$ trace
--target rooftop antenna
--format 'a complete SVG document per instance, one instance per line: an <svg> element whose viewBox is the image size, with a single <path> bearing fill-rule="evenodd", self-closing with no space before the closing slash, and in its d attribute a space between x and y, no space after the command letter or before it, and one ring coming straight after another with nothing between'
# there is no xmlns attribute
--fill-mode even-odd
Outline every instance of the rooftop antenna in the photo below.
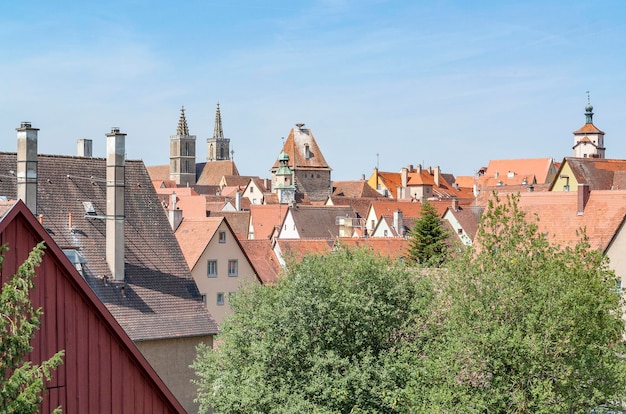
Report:
<svg viewBox="0 0 626 414"><path fill-rule="evenodd" d="M231 149L231 161L234 161L234 149Z"/></svg>
<svg viewBox="0 0 626 414"><path fill-rule="evenodd" d="M379 169L379 153L376 153L376 157L377 159L376 164L376 168Z"/></svg>

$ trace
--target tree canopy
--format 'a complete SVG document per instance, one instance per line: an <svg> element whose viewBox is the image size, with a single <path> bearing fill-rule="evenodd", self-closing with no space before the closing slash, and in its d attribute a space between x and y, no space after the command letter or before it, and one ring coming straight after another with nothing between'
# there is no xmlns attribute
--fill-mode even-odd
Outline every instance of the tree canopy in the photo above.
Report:
<svg viewBox="0 0 626 414"><path fill-rule="evenodd" d="M603 408L621 407L626 390L626 371L622 299L615 278L601 252L590 248L582 231L580 242L571 248L550 244L531 217L527 219L518 207L518 195L492 200L484 214L473 247L438 268L415 267L382 259L365 250L340 250L326 256L308 256L300 264L293 264L275 287L250 287L236 297L233 316L224 325L217 349L200 348L194 367L198 375L199 400L203 409L214 408L217 413L294 412L344 413L348 412L449 413L585 413Z"/></svg>
<svg viewBox="0 0 626 414"><path fill-rule="evenodd" d="M29 293L34 284L35 269L41 262L45 245L41 242L29 255L27 259L2 287L2 292L0 296L0 413L37 413L42 399L41 394L45 389L45 380L49 380L54 369L62 363L62 351L58 352L48 360L36 365L24 359L32 349L30 342L40 324L41 309L35 309L29 299ZM0 268L4 259L3 253L8 249L4 244L0 249ZM54 412L60 412L59 408Z"/></svg>
<svg viewBox="0 0 626 414"><path fill-rule="evenodd" d="M442 287L441 301L437 307L442 315L442 330L436 341L429 344L428 375L429 389L414 389L412 395L416 406L442 412L454 407L453 412L540 413L588 413L595 408L614 405L620 407L625 390L624 333L621 298L616 288L616 278L599 250L591 250L582 233L580 242L572 248L551 245L533 220L524 217L517 204L518 195L492 200L483 217L474 249L451 265Z"/></svg>
<svg viewBox="0 0 626 414"><path fill-rule="evenodd" d="M389 412L395 403L388 395L389 391L404 385L394 367L393 356L406 328L424 324L422 318L427 315L432 292L425 279L417 278L405 267L374 255L368 250L349 250L341 247L327 256L307 256L299 264L292 264L276 286L250 287L237 295L233 303L234 313L224 324L217 349L201 348L194 366L200 378L198 399L203 410L213 407L217 413L302 413ZM423 339L416 335L412 340L418 342Z"/></svg>
<svg viewBox="0 0 626 414"><path fill-rule="evenodd" d="M438 267L442 265L448 258L448 238L449 234L444 227L441 219L435 208L426 201L422 205L421 216L415 222L413 227L408 234L408 260L422 265Z"/></svg>

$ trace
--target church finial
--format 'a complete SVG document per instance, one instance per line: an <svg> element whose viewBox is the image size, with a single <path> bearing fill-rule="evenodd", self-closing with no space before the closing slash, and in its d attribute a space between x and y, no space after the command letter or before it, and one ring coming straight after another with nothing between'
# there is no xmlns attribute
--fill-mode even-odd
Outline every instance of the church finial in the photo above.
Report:
<svg viewBox="0 0 626 414"><path fill-rule="evenodd" d="M176 134L179 136L189 136L189 131L185 115L184 105L181 108L181 114L180 116Z"/></svg>
<svg viewBox="0 0 626 414"><path fill-rule="evenodd" d="M590 96L589 91L586 91L587 95L588 102L585 108L586 124L592 124L593 111L593 107L590 102Z"/></svg>
<svg viewBox="0 0 626 414"><path fill-rule="evenodd" d="M215 124L213 138L224 138L220 109L220 106L218 101L217 106L215 121Z"/></svg>

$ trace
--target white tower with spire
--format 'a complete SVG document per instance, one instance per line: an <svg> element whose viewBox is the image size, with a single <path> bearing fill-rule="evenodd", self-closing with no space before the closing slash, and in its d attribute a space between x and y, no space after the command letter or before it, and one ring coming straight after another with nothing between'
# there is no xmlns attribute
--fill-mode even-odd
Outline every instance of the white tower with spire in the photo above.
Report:
<svg viewBox="0 0 626 414"><path fill-rule="evenodd" d="M573 132L574 136L574 144L573 148L574 152L574 157L583 158L605 158L604 135L606 134L593 125L593 107L590 103L589 92L587 93L588 102L585 108L586 123L579 129Z"/></svg>
<svg viewBox="0 0 626 414"><path fill-rule="evenodd" d="M190 135L185 115L184 107L181 107L181 112L177 128L176 135L170 136L170 180L174 180L178 186L192 186L196 184L196 136Z"/></svg>
<svg viewBox="0 0 626 414"><path fill-rule="evenodd" d="M230 160L230 156L231 154L229 145L230 143L230 139L224 137L219 102L217 106L215 121L214 132L212 137L207 139L207 161L219 161Z"/></svg>

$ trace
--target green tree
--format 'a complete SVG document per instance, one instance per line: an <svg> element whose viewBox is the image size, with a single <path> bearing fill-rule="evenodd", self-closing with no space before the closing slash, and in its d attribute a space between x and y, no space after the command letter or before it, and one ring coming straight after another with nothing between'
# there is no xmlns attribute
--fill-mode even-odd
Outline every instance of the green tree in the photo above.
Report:
<svg viewBox="0 0 626 414"><path fill-rule="evenodd" d="M526 219L518 207L518 196L512 196L491 202L483 217L474 248L463 257L449 266L449 274L442 278L440 310L443 327L438 342L429 343L428 360L420 374L427 373L419 384L428 383L426 388L415 387L406 391L417 411L472 413L587 413L598 407L620 406L625 389L624 330L622 302L616 288L616 278L600 251L590 249L583 233L579 243L571 248L551 245L539 231L536 223Z"/></svg>
<svg viewBox="0 0 626 414"><path fill-rule="evenodd" d="M443 226L442 220L434 207L427 201L423 203L420 218L416 219L413 227L408 234L408 260L412 262L427 266L440 267L448 258L448 238L449 234Z"/></svg>
<svg viewBox="0 0 626 414"><path fill-rule="evenodd" d="M41 309L35 309L30 302L29 293L34 285L35 268L41 263L44 247L42 242L29 254L27 259L2 287L0 298L0 413L34 413L39 411L39 406L42 400L41 394L45 388L45 381L50 379L52 370L62 363L63 351L58 352L48 360L36 365L24 360L26 356L32 349L30 342L40 324ZM7 250L7 246L0 246L0 268L4 259L4 254ZM60 412L59 408L54 412Z"/></svg>
<svg viewBox="0 0 626 414"><path fill-rule="evenodd" d="M399 408L398 388L402 388L410 371L399 358L398 347L409 338L413 345L426 339L429 329L414 329L424 324L428 317L433 291L426 277L418 277L402 264L382 258L365 249L349 250L342 247L328 255L307 256L299 264L291 264L276 286L249 286L237 295L233 302L234 313L223 325L216 350L201 346L193 367L198 375L198 401L205 412L211 407L218 413L303 413L393 412Z"/></svg>

